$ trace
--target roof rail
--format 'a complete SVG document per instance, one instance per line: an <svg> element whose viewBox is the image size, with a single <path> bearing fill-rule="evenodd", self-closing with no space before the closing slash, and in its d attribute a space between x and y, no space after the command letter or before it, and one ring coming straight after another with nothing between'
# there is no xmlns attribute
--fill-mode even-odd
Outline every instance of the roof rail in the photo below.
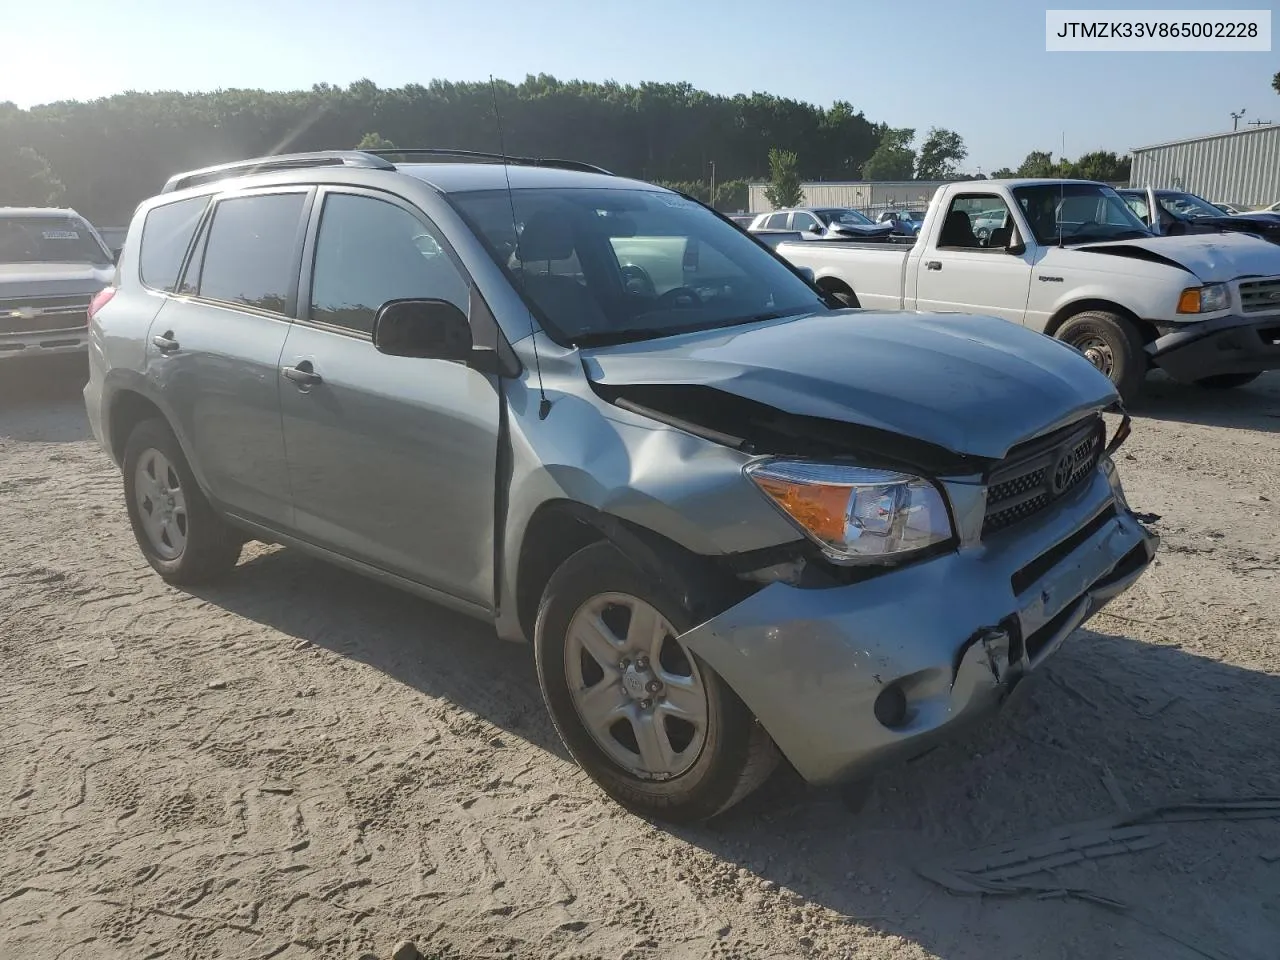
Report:
<svg viewBox="0 0 1280 960"><path fill-rule="evenodd" d="M513 156L486 152L447 148L381 148L362 151L377 158L403 157L407 159L422 158L457 158L465 160L480 160L492 162L504 162L514 165L548 167L613 176L611 172L595 165L581 161L552 158Z"/></svg>
<svg viewBox="0 0 1280 960"><path fill-rule="evenodd" d="M319 151L314 152L268 156L221 164L177 174L169 178L161 192L166 193L234 176L248 175L254 173L321 166L345 166L389 170L396 169L391 162L371 153L359 151Z"/></svg>

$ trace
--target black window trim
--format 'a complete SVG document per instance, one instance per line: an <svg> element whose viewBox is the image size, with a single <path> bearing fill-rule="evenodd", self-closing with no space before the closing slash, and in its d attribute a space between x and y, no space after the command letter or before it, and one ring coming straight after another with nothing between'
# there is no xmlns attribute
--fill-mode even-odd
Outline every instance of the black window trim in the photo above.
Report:
<svg viewBox="0 0 1280 960"><path fill-rule="evenodd" d="M211 201L214 196L213 191L165 200L166 202L154 204L142 216L141 230L139 235L136 271L138 283L145 291L165 297L180 296L179 292L193 252L200 242L213 205ZM202 198L205 204L181 259L174 280L174 290L167 290L147 284L142 273L142 264L147 222L152 213L159 209Z"/></svg>
<svg viewBox="0 0 1280 960"><path fill-rule="evenodd" d="M406 212L429 230L468 287L468 318L472 320L478 291L476 282L461 260L446 234L432 218L416 204L399 194L384 189L344 184L318 185L309 213L297 284L297 293L293 321L300 325L368 343L372 342L372 334L338 325L312 320L310 314L319 231L327 199L332 195L359 196L391 204Z"/></svg>
<svg viewBox="0 0 1280 960"><path fill-rule="evenodd" d="M314 205L316 186L312 184L284 184L267 187L237 189L211 193L213 201L208 205L194 240L188 252L177 282L177 289L173 295L182 299L287 323L295 322L298 303L298 278L304 238ZM203 269L203 261L218 206L225 201L257 196L291 194L304 193L304 200L294 238L293 262L289 272L290 288L286 293L286 302L282 311L277 312L235 301L229 301L201 295L199 291L199 276L196 281L195 292L179 292L187 279L187 274L199 253L201 273Z"/></svg>

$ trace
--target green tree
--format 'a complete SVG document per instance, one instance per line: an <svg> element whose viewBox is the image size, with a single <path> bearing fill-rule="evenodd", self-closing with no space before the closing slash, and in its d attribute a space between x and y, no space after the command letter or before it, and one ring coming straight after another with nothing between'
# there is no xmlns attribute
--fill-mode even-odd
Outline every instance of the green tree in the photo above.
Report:
<svg viewBox="0 0 1280 960"><path fill-rule="evenodd" d="M1057 172L1051 153L1043 151L1031 151L1016 171L1017 177L1054 177Z"/></svg>
<svg viewBox="0 0 1280 960"><path fill-rule="evenodd" d="M881 133L879 144L869 158L862 166L862 176L869 180L908 180L912 178L916 160L916 153L910 146L915 136L915 130L911 128L893 128L883 127Z"/></svg>
<svg viewBox="0 0 1280 960"><path fill-rule="evenodd" d="M920 150L916 165L916 178L924 180L943 180L955 178L957 171L957 164L968 156L968 152L960 135L953 131L935 127L930 130Z"/></svg>
<svg viewBox="0 0 1280 960"><path fill-rule="evenodd" d="M773 207L782 208L798 206L803 200L803 193L798 168L798 158L795 152L771 148L768 155L770 172L769 183L765 191L766 198Z"/></svg>
<svg viewBox="0 0 1280 960"><path fill-rule="evenodd" d="M371 132L365 134L356 145L355 150L390 150L395 148L395 144L375 132Z"/></svg>
<svg viewBox="0 0 1280 960"><path fill-rule="evenodd" d="M1003 167L991 173L991 179L1009 179L1015 177L1015 172L1007 167Z"/></svg>
<svg viewBox="0 0 1280 960"><path fill-rule="evenodd" d="M781 144L805 158L804 174L817 180L854 178L881 141L883 129L844 101L825 107L762 93L722 96L695 89L691 84L566 81L542 73L511 82L457 82L442 80L385 89L365 79L346 85L322 84L291 91L232 89L201 93L124 93L87 102L65 101L23 109L0 102L0 177L15 180L16 162L8 154L25 145L45 159L65 188L65 202L103 226L124 226L138 202L155 194L172 173L270 153L349 148L374 130L379 142L405 146L425 144L490 152L499 150L494 104L496 87L507 151L515 155L578 158L626 176L690 183L706 179L710 160L716 159L717 204L740 210L745 193L726 194L721 184L766 177L770 148Z"/></svg>
<svg viewBox="0 0 1280 960"><path fill-rule="evenodd" d="M16 149L11 148L0 151L0 206L59 206L65 203L66 190L63 184L56 176L47 160L32 148L24 146Z"/></svg>
<svg viewBox="0 0 1280 960"><path fill-rule="evenodd" d="M1063 175L1074 178L1116 183L1129 181L1131 161L1128 156L1118 157L1113 151L1095 151L1083 155L1076 161L1069 163L1065 161L1060 165L1066 169Z"/></svg>
<svg viewBox="0 0 1280 960"><path fill-rule="evenodd" d="M1280 95L1280 71L1273 78L1272 83L1273 89Z"/></svg>

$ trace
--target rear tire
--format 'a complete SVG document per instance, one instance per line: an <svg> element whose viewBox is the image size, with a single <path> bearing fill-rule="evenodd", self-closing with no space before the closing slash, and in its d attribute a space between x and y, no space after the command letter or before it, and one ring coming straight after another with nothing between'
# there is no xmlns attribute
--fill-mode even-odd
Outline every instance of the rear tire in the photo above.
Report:
<svg viewBox="0 0 1280 960"><path fill-rule="evenodd" d="M1110 378L1125 403L1137 398L1148 368L1148 363L1141 334L1133 323L1119 314L1098 310L1081 311L1068 318L1056 332L1056 337L1079 351L1097 368Z"/></svg>
<svg viewBox="0 0 1280 960"><path fill-rule="evenodd" d="M200 489L177 440L166 421L151 418L136 424L126 443L123 465L126 504L133 533L146 560L165 581L175 584L192 584L213 580L229 572L237 563L243 542L242 536L214 512Z"/></svg>
<svg viewBox="0 0 1280 960"><path fill-rule="evenodd" d="M1240 373L1215 375L1194 381L1195 385L1202 388L1214 390L1221 390L1238 388L1252 383L1262 375L1259 371L1252 373Z"/></svg>
<svg viewBox="0 0 1280 960"><path fill-rule="evenodd" d="M534 642L538 675L544 698L559 736L588 775L614 800L638 813L680 823L704 820L724 811L764 782L776 767L779 755L770 737L726 683L676 639L698 622L671 592L652 579L608 542L599 542L574 553L550 578L537 614ZM668 763L666 769L647 768L646 747L652 743ZM650 740L652 723L661 726L660 740ZM695 716L701 730L680 716ZM650 699L632 690L654 690ZM591 641L580 640L589 627Z"/></svg>

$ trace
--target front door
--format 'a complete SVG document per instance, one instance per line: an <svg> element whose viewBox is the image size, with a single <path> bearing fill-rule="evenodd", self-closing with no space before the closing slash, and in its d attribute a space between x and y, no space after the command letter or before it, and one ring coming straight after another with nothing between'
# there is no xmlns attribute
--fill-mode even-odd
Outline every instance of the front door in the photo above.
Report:
<svg viewBox="0 0 1280 960"><path fill-rule="evenodd" d="M500 395L498 380L457 362L387 356L376 351L371 339L374 318L382 303L401 298L441 298L468 310L469 281L439 231L410 205L381 194L330 190L317 201L318 218L307 247L313 267L297 322L291 327L281 360L280 383L285 444L298 534L308 541L485 607L493 606L493 534Z"/></svg>
<svg viewBox="0 0 1280 960"><path fill-rule="evenodd" d="M312 191L304 189L236 194L219 199L175 296L167 299L151 324L147 347L149 372L172 407L179 433L193 455L193 466L209 494L229 511L274 527L288 527L292 512L281 428L277 369L294 305L305 218Z"/></svg>
<svg viewBox="0 0 1280 960"><path fill-rule="evenodd" d="M1007 248L1017 228L1004 200L997 194L962 194L955 196L946 211L940 231L927 247L918 271L915 294L918 309L995 315L1019 324L1023 323L1026 311L1034 256L1030 248L1019 254L1011 254Z"/></svg>

